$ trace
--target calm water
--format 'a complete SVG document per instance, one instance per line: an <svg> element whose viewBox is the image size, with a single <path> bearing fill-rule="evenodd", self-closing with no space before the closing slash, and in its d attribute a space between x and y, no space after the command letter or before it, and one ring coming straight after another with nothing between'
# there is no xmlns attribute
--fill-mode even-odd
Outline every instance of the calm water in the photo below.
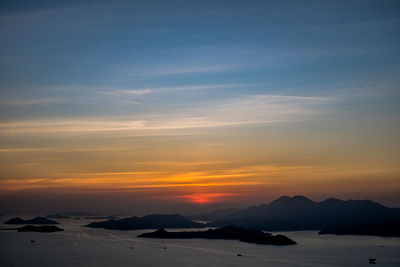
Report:
<svg viewBox="0 0 400 267"><path fill-rule="evenodd" d="M59 233L20 233L13 231L0 231L0 266L69 266L73 265L90 266L370 266L367 258L377 258L377 266L400 266L400 238L389 238L366 236L350 236L318 235L316 231L282 232L296 241L299 245L283 247L251 244L229 240L209 240L201 239L179 240L145 239L135 237L139 234L147 231L118 231L86 228L81 226L91 221L85 220L58 220L66 231ZM6 217L0 217L0 221L5 221ZM33 238L36 243L30 243ZM242 253L242 257L235 256Z"/></svg>

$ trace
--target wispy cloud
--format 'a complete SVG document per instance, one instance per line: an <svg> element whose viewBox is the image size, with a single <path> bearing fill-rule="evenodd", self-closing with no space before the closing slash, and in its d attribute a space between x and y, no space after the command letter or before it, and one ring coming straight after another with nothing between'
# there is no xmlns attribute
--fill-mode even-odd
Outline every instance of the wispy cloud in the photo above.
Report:
<svg viewBox="0 0 400 267"><path fill-rule="evenodd" d="M5 122L0 123L0 132L13 133L53 133L95 132L133 130L142 128L146 123L145 121L127 120L99 120L95 118L86 120L82 119L77 120L67 119L58 119L36 120Z"/></svg>
<svg viewBox="0 0 400 267"><path fill-rule="evenodd" d="M0 148L0 153L16 153L23 152L21 153L32 152L46 152L52 150L49 148L44 148L26 147L20 147L16 148Z"/></svg>
<svg viewBox="0 0 400 267"><path fill-rule="evenodd" d="M122 81L135 79L141 77L148 77L161 76L176 75L197 74L208 73L212 73L228 71L241 67L240 65L230 64L204 64L200 65L192 64L178 64L170 65L166 64L158 65L154 64L150 66L141 65L143 66L137 66L120 68L115 72L116 76L112 80L118 81Z"/></svg>
<svg viewBox="0 0 400 267"><path fill-rule="evenodd" d="M61 103L66 102L66 99L57 97L46 97L42 98L31 98L11 99L4 99L0 101L1 106L15 106L34 105L39 105L50 104Z"/></svg>
<svg viewBox="0 0 400 267"><path fill-rule="evenodd" d="M164 130L172 130L202 128L236 126L242 126L252 124L261 124L279 122L288 122L298 120L309 120L312 116L320 113L323 107L335 100L331 98L277 95L254 95L230 99L215 101L206 105L201 104L163 114L149 113L145 115L137 116L133 119L127 116L117 118L55 119L33 120L2 122L0 124L0 132L12 134L45 133L77 133L94 132L127 131L138 134L154 133L162 135Z"/></svg>
<svg viewBox="0 0 400 267"><path fill-rule="evenodd" d="M225 71L233 68L233 66L229 65L211 65L209 66L186 66L170 67L168 66L156 68L143 73L143 74L152 75L174 75L180 74L201 73L216 72Z"/></svg>
<svg viewBox="0 0 400 267"><path fill-rule="evenodd" d="M93 146L87 147L83 146L75 147L68 146L68 147L16 147L10 147L0 148L0 154L3 153L39 153L66 152L93 152L108 151L106 152L113 151L118 151L129 150L130 148L126 146L117 146L113 145L115 146Z"/></svg>
<svg viewBox="0 0 400 267"><path fill-rule="evenodd" d="M154 90L148 89L141 89L139 90L119 90L112 92L110 92L110 94L114 94L131 95L144 95L149 94Z"/></svg>
<svg viewBox="0 0 400 267"><path fill-rule="evenodd" d="M239 84L217 84L213 85L211 84L209 85L202 85L186 86L164 87L156 87L136 89L129 89L111 90L102 92L103 94L112 95L120 95L124 96L131 95L138 96L150 94L155 93L160 93L173 92L186 91L201 90L212 89L231 88L247 86L249 85Z"/></svg>

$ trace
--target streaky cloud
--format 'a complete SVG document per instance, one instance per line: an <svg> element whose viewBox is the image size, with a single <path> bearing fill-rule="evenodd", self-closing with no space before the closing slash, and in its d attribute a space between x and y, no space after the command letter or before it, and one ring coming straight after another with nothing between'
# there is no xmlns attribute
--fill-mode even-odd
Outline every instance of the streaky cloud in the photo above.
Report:
<svg viewBox="0 0 400 267"><path fill-rule="evenodd" d="M103 94L112 95L119 95L123 96L132 95L138 95L136 96L158 93L175 92L184 91L203 90L210 89L229 88L244 87L247 85L243 84L217 84L213 85L211 84L209 85L194 85L186 86L164 87L155 87L136 89L128 89L112 90L102 92Z"/></svg>
<svg viewBox="0 0 400 267"><path fill-rule="evenodd" d="M147 114L140 116L134 116L141 118L131 119L127 116L117 118L97 117L83 119L68 118L1 122L0 125L0 133L22 134L31 133L73 133L123 131L129 131L139 133L137 134L157 133L162 135L164 130L172 130L202 128L227 127L232 126L244 126L254 124L263 124L281 122L289 122L299 120L311 120L313 115L317 115L323 112L323 107L332 102L334 98L277 95L254 95L250 96L245 96L228 100L220 100L212 103L208 103L206 107L200 105L188 108L184 108L167 114Z"/></svg>

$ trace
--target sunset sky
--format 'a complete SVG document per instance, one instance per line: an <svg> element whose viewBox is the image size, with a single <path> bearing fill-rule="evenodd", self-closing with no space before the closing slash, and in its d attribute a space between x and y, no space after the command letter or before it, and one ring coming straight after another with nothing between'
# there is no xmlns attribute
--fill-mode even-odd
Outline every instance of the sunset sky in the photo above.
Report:
<svg viewBox="0 0 400 267"><path fill-rule="evenodd" d="M55 212L76 210L138 214L157 212L194 213L215 208L240 207L268 202L282 195L304 195L318 201L329 197L376 200L390 206L400 206L400 1L323 1L180 1L145 0L139 1L0 1L0 212Z"/></svg>

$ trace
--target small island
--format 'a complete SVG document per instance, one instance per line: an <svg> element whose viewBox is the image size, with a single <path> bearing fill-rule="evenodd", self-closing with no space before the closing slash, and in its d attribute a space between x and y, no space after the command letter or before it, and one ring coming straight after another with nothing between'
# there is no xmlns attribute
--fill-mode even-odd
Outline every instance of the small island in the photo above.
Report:
<svg viewBox="0 0 400 267"><path fill-rule="evenodd" d="M28 225L17 229L18 232L34 232L49 233L63 231L65 230L56 226L40 226Z"/></svg>
<svg viewBox="0 0 400 267"><path fill-rule="evenodd" d="M13 218L5 222L4 224L59 224L58 222L48 219L45 217L36 217L32 219L28 220L25 220L18 217L14 218Z"/></svg>
<svg viewBox="0 0 400 267"><path fill-rule="evenodd" d="M138 235L138 237L149 238L177 239L190 239L194 238L217 239L221 239L238 240L242 242L246 242L250 243L270 245L294 245L298 243L289 238L283 235L273 235L269 233L265 233L261 231L253 230L240 227L232 226L227 226L222 228L214 229L210 229L206 231L174 232L168 232L164 229L160 229L154 232Z"/></svg>
<svg viewBox="0 0 400 267"><path fill-rule="evenodd" d="M369 235L373 236L394 237L400 237L400 221L388 221L384 222L375 223L367 224L356 224L327 229L320 231L319 234L324 234L347 235Z"/></svg>

